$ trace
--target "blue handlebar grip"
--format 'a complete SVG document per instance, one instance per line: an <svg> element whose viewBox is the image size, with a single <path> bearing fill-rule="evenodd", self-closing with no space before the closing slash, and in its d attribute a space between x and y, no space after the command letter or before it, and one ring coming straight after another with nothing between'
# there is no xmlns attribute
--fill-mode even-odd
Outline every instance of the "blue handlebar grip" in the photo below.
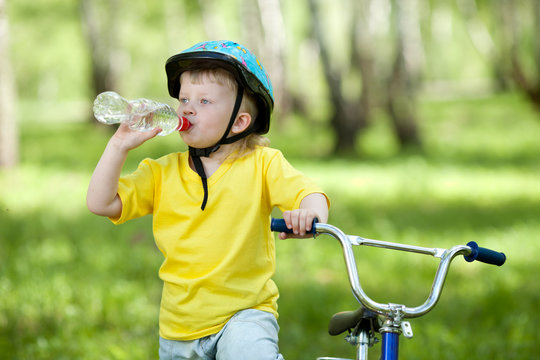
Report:
<svg viewBox="0 0 540 360"><path fill-rule="evenodd" d="M291 229L287 228L286 224L284 219L271 218L271 230L275 232L280 232L291 233L294 231ZM319 221L316 217L313 221L311 229L308 233L315 235L316 233L316 228L315 224Z"/></svg>
<svg viewBox="0 0 540 360"><path fill-rule="evenodd" d="M501 266L506 262L506 257L504 253L492 250L485 248L479 247L476 242L472 241L467 244L471 249L471 254L465 257L465 261L471 262L476 260L482 262L499 266Z"/></svg>
<svg viewBox="0 0 540 360"><path fill-rule="evenodd" d="M288 229L286 225L285 220L283 219L272 218L271 221L271 231L275 232L279 232L292 233L292 229Z"/></svg>

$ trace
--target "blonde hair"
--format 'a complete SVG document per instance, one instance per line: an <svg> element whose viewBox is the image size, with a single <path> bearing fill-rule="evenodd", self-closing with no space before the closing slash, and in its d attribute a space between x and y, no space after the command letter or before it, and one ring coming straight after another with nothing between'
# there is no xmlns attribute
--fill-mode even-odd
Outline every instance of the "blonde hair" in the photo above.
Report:
<svg viewBox="0 0 540 360"><path fill-rule="evenodd" d="M185 72L189 72L191 82L196 84L201 83L203 77L207 77L209 81L228 87L232 91L236 93L238 86L237 80L232 73L220 67L215 66L211 67L205 67L189 69ZM232 149L232 154L230 158L234 159L239 158L250 153L258 146L268 146L270 143L269 139L264 136L253 133L231 144ZM251 93L244 91L243 97L239 112L245 112L251 115L252 126L258 115L258 110L256 98ZM184 75L182 74L180 78Z"/></svg>

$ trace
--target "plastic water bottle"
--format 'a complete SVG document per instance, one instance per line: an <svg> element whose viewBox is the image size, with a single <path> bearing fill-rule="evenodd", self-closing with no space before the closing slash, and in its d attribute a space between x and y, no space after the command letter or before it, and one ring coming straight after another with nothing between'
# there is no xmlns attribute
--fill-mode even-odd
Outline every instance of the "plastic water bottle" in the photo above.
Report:
<svg viewBox="0 0 540 360"><path fill-rule="evenodd" d="M96 97L93 107L94 116L99 122L110 125L124 122L128 123L130 130L147 131L160 127L163 130L157 135L164 136L176 131L183 131L189 129L191 123L184 117L179 117L174 110L169 105L146 99L138 99L129 101L112 91L108 91L100 94Z"/></svg>

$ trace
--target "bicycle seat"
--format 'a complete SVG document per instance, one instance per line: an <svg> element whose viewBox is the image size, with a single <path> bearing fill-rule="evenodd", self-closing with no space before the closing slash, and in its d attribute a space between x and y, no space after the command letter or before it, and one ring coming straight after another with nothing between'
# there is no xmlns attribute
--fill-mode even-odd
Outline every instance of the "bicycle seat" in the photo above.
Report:
<svg viewBox="0 0 540 360"><path fill-rule="evenodd" d="M330 335L335 336L340 334L347 330L353 329L360 325L361 326L365 326L369 329L373 327L373 324L377 324L376 323L377 314L373 312L361 306L361 307L354 311L346 311L337 313L332 316L329 322L328 331Z"/></svg>

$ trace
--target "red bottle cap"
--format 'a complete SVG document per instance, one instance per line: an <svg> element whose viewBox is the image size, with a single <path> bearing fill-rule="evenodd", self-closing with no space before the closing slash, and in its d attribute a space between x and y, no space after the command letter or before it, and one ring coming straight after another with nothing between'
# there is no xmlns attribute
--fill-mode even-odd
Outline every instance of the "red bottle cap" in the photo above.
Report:
<svg viewBox="0 0 540 360"><path fill-rule="evenodd" d="M176 130L179 131L183 131L188 130L191 126L191 124L187 118L180 116L178 126Z"/></svg>

